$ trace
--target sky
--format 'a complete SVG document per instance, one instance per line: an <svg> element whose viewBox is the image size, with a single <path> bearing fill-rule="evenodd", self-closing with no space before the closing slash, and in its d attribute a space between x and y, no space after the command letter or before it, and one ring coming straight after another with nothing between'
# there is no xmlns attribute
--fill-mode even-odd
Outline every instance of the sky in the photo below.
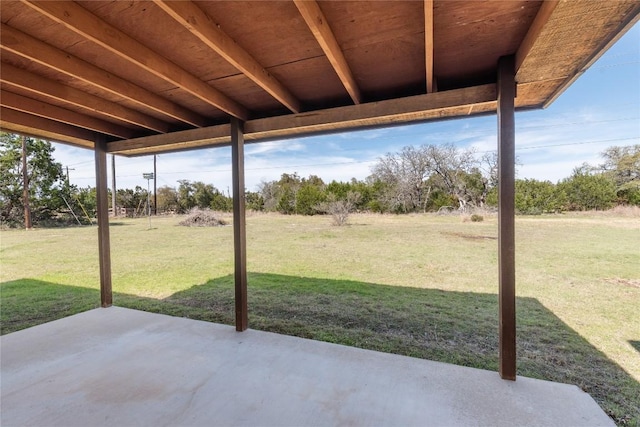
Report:
<svg viewBox="0 0 640 427"><path fill-rule="evenodd" d="M516 113L516 133L517 177L556 182L571 175L574 168L585 163L596 165L602 163L601 153L608 147L640 144L640 22L629 31L547 109ZM326 182L365 179L378 159L388 153L394 153L409 145L452 143L461 148L473 148L479 154L497 149L497 120L495 115L320 136L252 144L245 146L245 182L247 191L256 191L260 182L278 180L283 173L297 173L301 176L318 175ZM184 179L212 184L223 192L231 191L231 151L229 147L157 155L157 186L178 187L178 180ZM94 158L91 151L55 143L54 159L69 169L70 182L80 187L95 186ZM147 182L141 174L153 171L153 156L129 158L115 156L117 188L147 187ZM111 183L111 160L109 155L109 183Z"/></svg>

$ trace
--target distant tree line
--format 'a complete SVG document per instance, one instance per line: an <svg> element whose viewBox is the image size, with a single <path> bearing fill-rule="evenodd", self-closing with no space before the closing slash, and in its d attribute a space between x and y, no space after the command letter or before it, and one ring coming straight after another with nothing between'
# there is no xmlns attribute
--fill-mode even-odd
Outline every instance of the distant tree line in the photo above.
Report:
<svg viewBox="0 0 640 427"><path fill-rule="evenodd" d="M333 182L326 184L315 174L303 179L296 174L283 174L279 181L261 182L258 193L253 195L251 208L256 210L275 211L285 214L313 215L326 212L323 203L334 201L350 201L356 211L389 213L434 212L442 209L466 211L476 209L497 207L497 156L491 153L478 158L472 150L460 149L450 144L415 147L409 146L396 153L390 153L379 159L372 169L373 174L363 181ZM516 179L515 210L521 214L538 214L568 211L605 210L618 205L640 205L640 145L623 147L609 147L602 155L605 163L597 166L585 165L575 168L571 176L556 183L531 179Z"/></svg>
<svg viewBox="0 0 640 427"><path fill-rule="evenodd" d="M261 182L255 192L245 191L246 207L251 210L305 215L330 214L336 219L351 211L389 213L435 212L442 209L466 211L481 207L495 207L497 203L497 155L489 154L479 157L471 150L458 148L451 144L438 145L408 146L396 153L389 153L379 159L366 179L326 183L317 175L302 177L295 173L283 173L279 180ZM583 210L605 210L617 205L640 205L640 145L622 147L610 147L602 153L603 163L595 166L586 164L576 168L570 176L557 183L528 179L517 179L515 200L517 213L530 214ZM82 188L69 184L61 164L54 161L52 155L54 149L49 142L26 137L26 155L29 202L33 223L43 225L55 221L89 223L96 214L96 189L90 186ZM0 219L3 226L22 226L24 219L22 156L22 136L2 132L0 136ZM224 211L232 211L232 198L212 185L198 181L180 180L177 187L164 186L157 189L157 213L184 213L195 207ZM146 213L147 189L137 186L133 189L117 189L116 205L133 215Z"/></svg>

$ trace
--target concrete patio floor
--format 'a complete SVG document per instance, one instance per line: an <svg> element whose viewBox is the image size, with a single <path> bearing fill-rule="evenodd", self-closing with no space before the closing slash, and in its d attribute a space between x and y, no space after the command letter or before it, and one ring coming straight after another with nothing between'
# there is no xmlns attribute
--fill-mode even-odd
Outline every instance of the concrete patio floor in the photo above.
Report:
<svg viewBox="0 0 640 427"><path fill-rule="evenodd" d="M498 373L251 330L238 334L232 327L114 307L97 309L1 337L1 426L291 426L322 425L409 426L414 425L569 426L614 425L591 397L574 386L520 377L514 382L500 380Z"/></svg>

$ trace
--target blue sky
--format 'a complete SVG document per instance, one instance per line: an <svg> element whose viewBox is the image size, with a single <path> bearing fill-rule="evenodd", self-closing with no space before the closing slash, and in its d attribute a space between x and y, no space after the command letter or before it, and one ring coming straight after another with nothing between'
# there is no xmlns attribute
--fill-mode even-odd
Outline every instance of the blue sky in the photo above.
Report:
<svg viewBox="0 0 640 427"><path fill-rule="evenodd" d="M609 146L640 144L640 24L636 24L546 110L516 113L516 147L519 164L517 172L519 178L533 178L555 182L570 175L574 168L584 163L597 164L601 162L600 153ZM297 172L300 176L319 175L325 182L366 178L378 158L389 152L396 152L408 145L453 143L461 148L472 147L479 153L496 149L496 117L488 116L422 124L247 145L245 150L246 188L254 192L261 181L278 180L281 174ZM231 185L230 148L213 148L181 153L162 154L157 157L158 187L165 185L176 187L179 179L207 182L226 192ZM96 185L92 152L55 143L55 160L69 167L70 182L83 187ZM153 172L153 156L131 158L116 157L117 188L146 187L147 183L142 177L142 172Z"/></svg>

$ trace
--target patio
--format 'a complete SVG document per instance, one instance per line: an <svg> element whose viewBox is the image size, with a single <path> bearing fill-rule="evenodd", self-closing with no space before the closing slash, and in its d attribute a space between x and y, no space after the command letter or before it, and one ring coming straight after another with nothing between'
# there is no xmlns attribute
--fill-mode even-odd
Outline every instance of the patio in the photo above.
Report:
<svg viewBox="0 0 640 427"><path fill-rule="evenodd" d="M514 205L515 183L515 112L547 107L640 18L640 3L633 0L610 2L574 1L444 1L438 0L378 2L341 1L229 2L156 1L152 2L2 1L0 129L93 150L95 154L101 307L111 307L113 300L107 191L107 153L129 156L147 155L210 147L231 146L233 206L236 331L248 329L244 144L248 143L489 114L497 114L497 172L499 209L498 267L499 319L499 375L506 380L516 380L516 309ZM510 390L507 385L494 385L494 378L487 379L486 390Z"/></svg>
<svg viewBox="0 0 640 427"><path fill-rule="evenodd" d="M547 107L640 18L640 3L633 0L610 2L572 1L473 1L315 2L168 2L42 2L2 1L0 129L43 138L95 151L101 306L105 307L1 337L2 353L2 425L463 425L613 425L594 400L576 387L520 377L516 380L516 312L514 208L515 156L515 112ZM244 145L278 139L474 116L496 113L499 193L499 375L485 371L249 330L248 325ZM234 259L236 328L113 307L107 189L107 154L134 156L231 145L234 210Z"/></svg>
<svg viewBox="0 0 640 427"><path fill-rule="evenodd" d="M185 425L457 425L528 425L589 426L614 424L590 397L575 386L519 377L516 382L502 380L492 372L251 330L239 334L233 327L115 307L86 312L1 337L2 425L70 426Z"/></svg>

